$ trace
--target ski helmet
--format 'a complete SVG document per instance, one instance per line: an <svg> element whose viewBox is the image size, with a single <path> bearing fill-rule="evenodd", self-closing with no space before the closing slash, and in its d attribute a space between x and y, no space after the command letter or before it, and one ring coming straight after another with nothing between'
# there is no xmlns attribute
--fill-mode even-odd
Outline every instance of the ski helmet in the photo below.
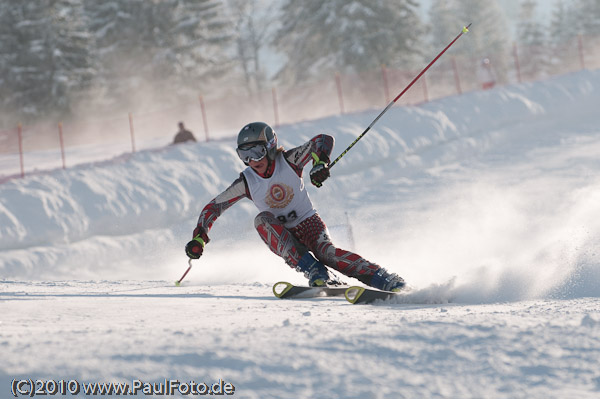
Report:
<svg viewBox="0 0 600 399"><path fill-rule="evenodd" d="M278 143L275 131L268 125L262 122L254 122L244 126L238 134L237 143L237 151L238 155L243 162L247 164L252 159L257 160L266 155L271 160L275 159L277 153ZM256 150L252 151L253 147Z"/></svg>

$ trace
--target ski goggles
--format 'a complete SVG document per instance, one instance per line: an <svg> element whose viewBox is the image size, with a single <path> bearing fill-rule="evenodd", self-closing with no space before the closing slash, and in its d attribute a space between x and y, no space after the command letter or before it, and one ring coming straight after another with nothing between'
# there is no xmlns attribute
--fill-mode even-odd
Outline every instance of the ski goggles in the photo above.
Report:
<svg viewBox="0 0 600 399"><path fill-rule="evenodd" d="M267 154L267 150L265 144L259 143L261 144L246 144L237 148L237 153L240 159L247 165L251 160L257 162L264 158Z"/></svg>

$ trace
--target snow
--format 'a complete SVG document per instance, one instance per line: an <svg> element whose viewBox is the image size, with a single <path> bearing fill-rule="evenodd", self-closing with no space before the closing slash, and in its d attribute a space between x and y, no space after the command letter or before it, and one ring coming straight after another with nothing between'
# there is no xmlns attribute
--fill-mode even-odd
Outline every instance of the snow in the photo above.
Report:
<svg viewBox="0 0 600 399"><path fill-rule="evenodd" d="M0 183L0 397L9 397L13 379L75 379L80 382L157 382L173 379L211 384L222 380L235 386L234 398L421 398L594 398L600 396L600 217L600 133L597 106L600 102L600 71L584 71L547 80L451 97L413 107L393 107L332 170L332 177L319 190L311 186L308 192L339 246L349 248L403 276L413 290L394 301L372 305L351 305L342 299L279 300L272 295L271 284L283 280L300 283L305 280L266 248L252 227L256 208L248 200L237 204L220 218L211 231L205 254L193 267L180 288L172 284L188 268L184 250L202 206L230 184L244 167L234 152L235 139L146 150L105 161L34 174ZM336 137L335 156L343 151L381 111L375 110L279 127L280 142L289 148L323 131Z"/></svg>

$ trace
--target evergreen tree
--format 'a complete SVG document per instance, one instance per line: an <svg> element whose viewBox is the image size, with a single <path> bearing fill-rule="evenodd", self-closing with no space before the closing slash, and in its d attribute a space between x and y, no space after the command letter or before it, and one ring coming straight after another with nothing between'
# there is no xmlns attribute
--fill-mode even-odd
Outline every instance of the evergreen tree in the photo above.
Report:
<svg viewBox="0 0 600 399"><path fill-rule="evenodd" d="M173 36L170 43L173 56L178 60L177 69L178 81L185 87L194 89L193 95L196 96L203 87L210 87L202 82L211 82L227 75L233 66L229 52L229 46L232 41L232 30L229 22L226 18L223 0L171 0L175 11L172 32Z"/></svg>
<svg viewBox="0 0 600 399"><path fill-rule="evenodd" d="M577 56L577 37L580 32L579 19L577 9L571 5L570 7L566 5L564 1L558 1L555 6L549 28L549 34L551 39L550 48L552 52L550 59L553 73L564 72L566 66L570 65Z"/></svg>
<svg viewBox="0 0 600 399"><path fill-rule="evenodd" d="M526 0L521 3L521 11L517 30L520 53L520 64L521 76L525 79L529 80L541 77L546 76L550 65L547 39L545 33L545 28L535 19L535 10L537 3L533 0Z"/></svg>
<svg viewBox="0 0 600 399"><path fill-rule="evenodd" d="M93 46L92 38L88 33L81 0L48 0L33 2L23 2L16 0L6 0L3 4L1 26L0 74L3 78L2 90L2 107L13 112L20 119L29 121L53 114L67 116L71 110L71 104L78 101L91 85L95 72L90 50Z"/></svg>
<svg viewBox="0 0 600 399"><path fill-rule="evenodd" d="M234 28L234 37L236 60L236 64L241 68L246 88L250 94L263 90L266 83L266 72L261 59L261 50L268 45L268 37L272 32L272 27L275 25L269 21L268 12L262 12L258 6L257 0L228 0L232 23Z"/></svg>
<svg viewBox="0 0 600 399"><path fill-rule="evenodd" d="M421 34L423 27L417 13L417 4L412 0L332 0L328 1L314 0L297 1L288 0L283 4L280 18L282 25L276 35L274 43L277 49L286 55L287 61L282 71L282 76L294 82L329 73L333 71L355 72L378 68L383 64L399 67L411 65L420 52Z"/></svg>
<svg viewBox="0 0 600 399"><path fill-rule="evenodd" d="M431 38L433 49L441 49L446 46L450 38L456 35L456 30L472 21L458 21L454 15L455 11L455 4L448 0L433 0L433 1L429 10L429 16L431 27Z"/></svg>
<svg viewBox="0 0 600 399"><path fill-rule="evenodd" d="M172 102L182 96L196 96L202 87L227 71L230 62L224 46L229 40L221 2L217 0L113 0L106 2L86 0L86 9L91 21L91 28L96 38L98 55L102 66L102 80L105 86L105 96L113 100L132 100L148 93L156 95L150 99Z"/></svg>
<svg viewBox="0 0 600 399"><path fill-rule="evenodd" d="M590 36L596 36L600 35L600 1L596 0L576 0L574 5L577 12L576 22L580 29L580 33Z"/></svg>
<svg viewBox="0 0 600 399"><path fill-rule="evenodd" d="M572 39L577 36L579 28L576 22L576 16L573 9L566 6L564 1L559 0L555 5L549 27L549 31L553 44L562 44Z"/></svg>
<svg viewBox="0 0 600 399"><path fill-rule="evenodd" d="M20 51L20 38L18 32L15 27L16 21L20 19L20 8L12 7L18 0L0 2L0 106L2 110L2 116L0 119L0 128L6 128L19 122L19 116L13 120L10 115L15 116L19 108L18 101L15 97L12 88L17 70L16 61Z"/></svg>
<svg viewBox="0 0 600 399"><path fill-rule="evenodd" d="M437 48L445 46L450 38L455 37L462 27L468 23L472 23L472 33L468 40L457 42L453 48L454 52L475 57L481 57L487 54L504 53L510 43L510 39L504 14L498 6L495 0L436 0L432 5L430 16L432 17L431 24L436 27L433 39L433 45Z"/></svg>
<svg viewBox="0 0 600 399"><path fill-rule="evenodd" d="M488 57L491 61L494 69L502 79L507 71L507 50L511 42L505 17L495 0L435 0L429 13L431 19L430 23L434 26L432 41L434 48L442 48L447 45L448 40L456 36L462 26L472 23L471 32L465 39L456 43L452 49L452 53L459 55L471 60L470 65L462 65L469 73L473 74L482 59Z"/></svg>

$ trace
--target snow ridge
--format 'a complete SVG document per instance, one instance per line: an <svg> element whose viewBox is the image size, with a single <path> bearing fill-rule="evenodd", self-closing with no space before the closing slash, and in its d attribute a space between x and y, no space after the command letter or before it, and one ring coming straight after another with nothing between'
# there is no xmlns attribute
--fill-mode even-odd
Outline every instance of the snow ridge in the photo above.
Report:
<svg viewBox="0 0 600 399"><path fill-rule="evenodd" d="M407 299L424 302L519 300L525 298L599 295L593 284L598 281L598 257L591 250L598 240L600 227L592 215L598 210L598 181L592 177L597 165L592 156L599 143L594 110L600 100L600 71L585 71L548 80L451 97L417 107L395 107L332 169L332 177L322 189L308 188L314 203L343 245L347 230L353 229L359 252L397 272L422 289ZM143 151L104 162L36 174L0 184L0 269L5 278L64 279L77 275L84 278L164 278L171 265L184 263L182 251L202 206L230 184L244 167L235 154L233 140L178 146ZM238 274L237 266L222 275L202 276L212 283L270 281L287 272L261 246L252 229L254 206L246 200L225 213L211 232L210 261L220 265L226 257L220 252L235 250L243 260L245 251L252 251L263 266ZM281 143L288 149L323 131L336 137L335 156L350 144L379 111L372 111L283 126L277 130ZM397 248L382 245L381 237L394 237ZM554 194L565 199L546 200ZM579 275L584 275L593 282L588 284Z"/></svg>

